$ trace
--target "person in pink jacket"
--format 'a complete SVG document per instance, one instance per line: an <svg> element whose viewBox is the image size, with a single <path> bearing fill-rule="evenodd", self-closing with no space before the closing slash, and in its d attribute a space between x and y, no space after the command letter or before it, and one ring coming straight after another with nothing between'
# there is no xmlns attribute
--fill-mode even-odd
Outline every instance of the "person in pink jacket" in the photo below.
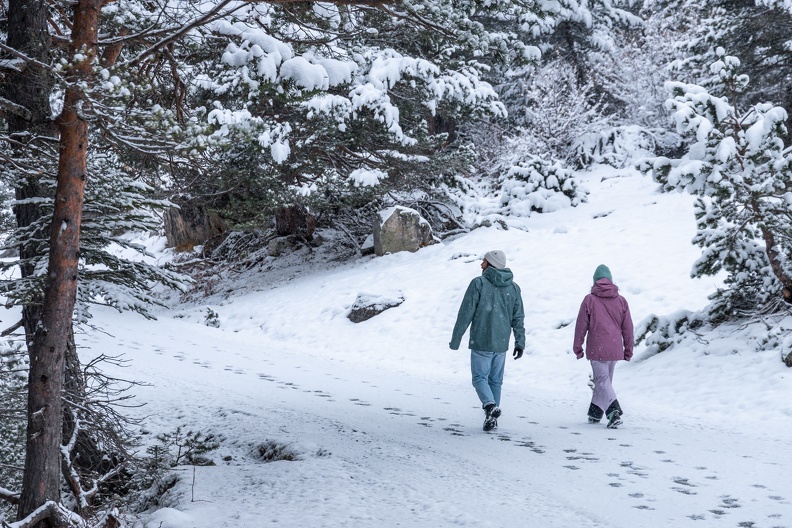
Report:
<svg viewBox="0 0 792 528"><path fill-rule="evenodd" d="M585 356L590 361L593 372L594 390L588 413L589 423L599 423L604 414L608 418L607 428L615 428L622 423L623 413L612 385L616 362L620 360L630 361L633 355L634 335L633 325L627 300L618 293L618 288L612 281L611 272L607 266L599 265L593 275L594 285L581 304L575 328L573 350L578 360L584 357L583 343L585 338Z"/></svg>

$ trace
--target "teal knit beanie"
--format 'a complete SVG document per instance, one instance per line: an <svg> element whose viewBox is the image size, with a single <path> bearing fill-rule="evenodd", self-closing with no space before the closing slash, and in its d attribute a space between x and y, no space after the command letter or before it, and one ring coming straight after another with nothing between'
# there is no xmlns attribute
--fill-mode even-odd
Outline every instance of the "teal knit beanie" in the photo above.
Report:
<svg viewBox="0 0 792 528"><path fill-rule="evenodd" d="M608 267L602 264L597 267L595 272L593 278L594 283L601 279L606 278L612 281L612 276L610 271Z"/></svg>

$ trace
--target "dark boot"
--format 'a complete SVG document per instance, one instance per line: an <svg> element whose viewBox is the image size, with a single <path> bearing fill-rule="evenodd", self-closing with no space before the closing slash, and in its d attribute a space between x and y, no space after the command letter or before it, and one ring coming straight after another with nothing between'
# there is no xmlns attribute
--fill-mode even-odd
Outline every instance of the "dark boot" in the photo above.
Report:
<svg viewBox="0 0 792 528"><path fill-rule="evenodd" d="M483 431L489 431L497 427L497 418L501 415L501 411L498 407L491 403L485 406L485 420L483 426Z"/></svg>
<svg viewBox="0 0 792 528"><path fill-rule="evenodd" d="M589 423L599 423L602 418L605 412L595 404L591 403L588 412L588 419Z"/></svg>
<svg viewBox="0 0 792 528"><path fill-rule="evenodd" d="M617 410L622 416L624 413L618 401L619 400L614 400L605 412L606 415L609 415L612 411Z"/></svg>
<svg viewBox="0 0 792 528"><path fill-rule="evenodd" d="M617 400L614 400L608 408L606 415L608 419L607 427L614 429L623 423L622 418L623 412Z"/></svg>

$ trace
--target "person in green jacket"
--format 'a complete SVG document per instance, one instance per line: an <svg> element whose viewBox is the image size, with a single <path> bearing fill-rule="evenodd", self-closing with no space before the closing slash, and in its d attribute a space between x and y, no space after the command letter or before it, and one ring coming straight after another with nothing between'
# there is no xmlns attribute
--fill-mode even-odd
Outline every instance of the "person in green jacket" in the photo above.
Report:
<svg viewBox="0 0 792 528"><path fill-rule="evenodd" d="M452 350L458 350L465 331L470 326L470 340L472 382L485 412L484 431L489 431L497 427L497 418L501 415L500 402L506 352L508 351L511 332L514 331L515 343L513 355L515 360L522 357L525 345L524 312L520 288L513 280L513 274L506 266L506 257L503 251L494 250L486 253L481 265L482 275L472 280L464 296L449 345Z"/></svg>

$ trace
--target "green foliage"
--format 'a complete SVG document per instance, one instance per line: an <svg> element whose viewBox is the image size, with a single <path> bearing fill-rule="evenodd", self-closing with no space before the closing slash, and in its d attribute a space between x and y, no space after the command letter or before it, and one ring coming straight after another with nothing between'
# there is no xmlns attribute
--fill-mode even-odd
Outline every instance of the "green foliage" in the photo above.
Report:
<svg viewBox="0 0 792 528"><path fill-rule="evenodd" d="M224 437L210 433L197 432L178 426L175 430L157 435L156 442L146 447L146 456L136 458L129 470L129 478L126 484L128 490L135 491L133 508L141 511L158 504L160 497L177 483L178 477L170 470L181 465L205 466L216 465L207 455L219 448Z"/></svg>
<svg viewBox="0 0 792 528"><path fill-rule="evenodd" d="M193 198L206 204L234 228L261 228L279 206L301 204L319 218L335 218L413 190L434 194L437 184L469 171L477 152L470 139L460 133L460 125L487 116L502 117L505 112L483 77L494 62L524 61L538 55L538 49L525 44L537 26L546 31L553 15L537 3L416 0L391 6L388 12L366 6L297 4L261 5L240 11L233 29L221 23L212 27L214 39L222 36L227 43L223 55L199 54L192 70L198 89L189 93L189 104L206 127L206 134L195 135L185 143L206 157L207 170L177 178L174 185L188 189ZM297 40L288 28L302 27L312 38ZM300 63L302 71L326 76L322 79L294 74L293 65Z"/></svg>
<svg viewBox="0 0 792 528"><path fill-rule="evenodd" d="M81 227L80 276L76 309L78 322L84 322L90 317L89 304L104 304L120 310L134 310L150 318L150 308L161 303L150 293L153 286L158 285L183 290L188 278L147 260L150 256L142 245L134 241L130 234L141 233L156 233L160 228L160 218L155 214L173 205L168 201L153 198L153 189L128 173L128 166L110 152L97 152L89 158L89 183L87 187ZM7 297L9 305L21 305L40 302L48 256L47 249L53 203L51 198L39 197L35 199L44 214L30 226L12 232L5 240L2 250L10 251L23 244L39 248L25 261L5 261L0 266L6 270L21 264L29 266L35 273L23 279L3 280L0 284L0 292ZM55 181L42 180L46 188L54 187Z"/></svg>
<svg viewBox="0 0 792 528"><path fill-rule="evenodd" d="M685 334L689 331L694 331L702 326L704 322L701 315L685 310L681 310L667 316L659 316L652 314L644 319L635 329L635 343L639 345L643 340L651 353L659 353L681 342Z"/></svg>
<svg viewBox="0 0 792 528"><path fill-rule="evenodd" d="M0 344L0 486L13 490L21 490L22 473L21 469L24 465L26 417L27 357L21 343L7 341Z"/></svg>
<svg viewBox="0 0 792 528"><path fill-rule="evenodd" d="M159 434L156 438L157 443L147 448L146 451L149 456L149 465L155 472L183 465L197 465L201 466L216 465L206 455L219 448L224 437L215 434L185 430L182 426L178 426L174 431Z"/></svg>

